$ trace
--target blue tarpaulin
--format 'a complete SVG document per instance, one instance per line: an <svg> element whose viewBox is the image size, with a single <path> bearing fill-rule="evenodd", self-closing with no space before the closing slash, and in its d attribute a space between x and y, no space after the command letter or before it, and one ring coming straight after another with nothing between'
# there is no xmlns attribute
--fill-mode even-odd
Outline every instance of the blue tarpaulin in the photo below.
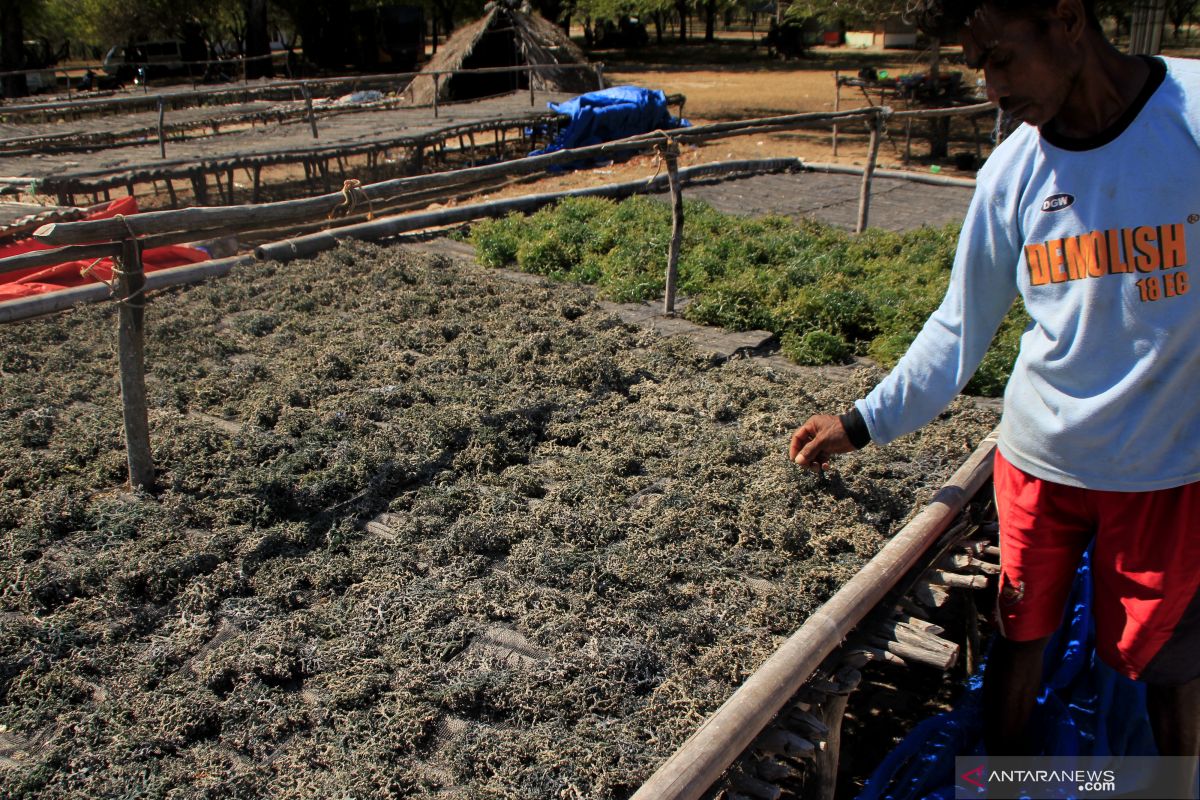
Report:
<svg viewBox="0 0 1200 800"><path fill-rule="evenodd" d="M571 121L546 148L529 153L538 155L563 149L593 145L660 129L666 130L690 125L686 120L673 117L669 113L665 94L661 91L632 86L618 86L581 95L561 103L550 103L549 108L557 113L571 116Z"/></svg>
<svg viewBox="0 0 1200 800"><path fill-rule="evenodd" d="M1069 614L1062 627L1046 646L1043 685L1029 730L1042 737L1037 753L1050 756L1149 756L1157 753L1145 708L1145 686L1122 676L1100 661L1094 650L1095 631L1091 610L1092 578L1087 554L1079 569L1068 606ZM955 797L955 756L982 755L982 679L973 675L954 710L923 721L882 761L868 781L858 800L911 800Z"/></svg>

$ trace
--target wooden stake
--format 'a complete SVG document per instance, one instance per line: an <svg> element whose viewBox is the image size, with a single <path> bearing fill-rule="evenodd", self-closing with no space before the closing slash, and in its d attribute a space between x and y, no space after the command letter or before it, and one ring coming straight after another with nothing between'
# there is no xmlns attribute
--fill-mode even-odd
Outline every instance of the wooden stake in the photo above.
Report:
<svg viewBox="0 0 1200 800"><path fill-rule="evenodd" d="M837 112L840 110L840 71L835 70L835 92L834 111ZM832 125L832 154L835 158L838 154L838 126L836 122Z"/></svg>
<svg viewBox="0 0 1200 800"><path fill-rule="evenodd" d="M145 282L139 243L133 237L123 240L120 268L116 273L119 304L119 365L130 484L134 490L154 491L154 471L149 436L144 374L144 317L145 297L143 293Z"/></svg>
<svg viewBox="0 0 1200 800"><path fill-rule="evenodd" d="M178 203L177 196L170 176L165 181L166 186L170 200L171 209L178 208Z"/></svg>
<svg viewBox="0 0 1200 800"><path fill-rule="evenodd" d="M164 121L165 111L164 99L160 96L158 99L158 135L160 150L160 158L166 159L165 146Z"/></svg>
<svg viewBox="0 0 1200 800"><path fill-rule="evenodd" d="M679 146L671 141L664 151L672 203L672 234L669 247L664 303L664 314L673 314L675 310L675 300L678 266L683 233L684 218L683 201L678 171Z"/></svg>
<svg viewBox="0 0 1200 800"><path fill-rule="evenodd" d="M820 707L820 719L828 729L824 748L817 750L814 767L818 783L814 796L819 800L833 800L836 793L838 766L839 766L841 726L850 692L856 688L861 679L860 673L855 670L849 670L839 681L842 691L832 695Z"/></svg>
<svg viewBox="0 0 1200 800"><path fill-rule="evenodd" d="M855 232L861 233L866 229L868 222L870 199L871 180L875 169L879 147L880 131L882 124L882 118L878 116L871 122L869 150L867 161L864 169L860 192L858 217Z"/></svg>
<svg viewBox="0 0 1200 800"><path fill-rule="evenodd" d="M191 177L194 198L197 205L203 206L207 205L207 175L201 171L197 171Z"/></svg>
<svg viewBox="0 0 1200 800"><path fill-rule="evenodd" d="M301 88L305 101L307 115L313 138L315 139L319 138L311 94L306 83L302 83Z"/></svg>
<svg viewBox="0 0 1200 800"><path fill-rule="evenodd" d="M432 77L434 83L433 102L433 113L435 118L437 118L439 112L438 108L439 82L439 75L435 72Z"/></svg>

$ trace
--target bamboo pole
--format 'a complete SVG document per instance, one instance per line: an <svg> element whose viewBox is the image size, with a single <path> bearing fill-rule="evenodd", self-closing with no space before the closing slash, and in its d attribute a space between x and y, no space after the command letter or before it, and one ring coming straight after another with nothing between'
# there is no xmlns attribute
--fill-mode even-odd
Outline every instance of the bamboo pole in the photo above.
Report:
<svg viewBox="0 0 1200 800"><path fill-rule="evenodd" d="M139 242L131 237L123 240L120 268L114 270L117 281L116 297L119 303L119 323L118 346L121 391L130 485L135 490L154 491L154 470L150 445L144 374L144 334L145 282Z"/></svg>
<svg viewBox="0 0 1200 800"><path fill-rule="evenodd" d="M961 188L974 189L976 185L976 180L972 179L897 170L877 169L873 172L874 177L903 180L923 184ZM805 162L802 168L806 171L834 174L862 175L865 171L863 167L817 162Z"/></svg>
<svg viewBox="0 0 1200 800"><path fill-rule="evenodd" d="M664 313L670 315L675 313L675 300L678 265L683 235L684 215L682 188L680 183L678 166L679 146L672 141L664 148L663 157L666 163L672 206L672 232L669 247L664 298Z"/></svg>
<svg viewBox="0 0 1200 800"><path fill-rule="evenodd" d="M105 284L96 283L23 298L0 302L0 323L10 323L58 312L88 303L110 299L111 289ZM214 261L204 262L152 272L146 275L146 291L193 283L227 274L238 266L254 263L256 259L252 256L245 255Z"/></svg>
<svg viewBox="0 0 1200 800"><path fill-rule="evenodd" d="M876 164L878 153L881 128L883 123L882 115L871 121L869 149L866 164L864 168L860 190L858 217L855 232L860 234L866 229L868 222L870 199L871 183Z"/></svg>
<svg viewBox="0 0 1200 800"><path fill-rule="evenodd" d="M859 621L884 598L893 585L911 569L991 475L996 435L990 434L938 492L931 503L890 540L877 555L797 630L635 793L632 800L695 800L705 794L730 763L737 758Z"/></svg>
<svg viewBox="0 0 1200 800"><path fill-rule="evenodd" d="M649 181L642 179L560 192L544 193L382 218L368 222L319 232L258 247L255 252L260 259L286 261L307 257L331 248L344 239L378 240L404 233L517 212L528 212L566 198L599 196L620 197L661 190L667 182L667 176L660 175ZM680 171L680 181L707 176L743 172L748 173L782 171L799 165L799 159L768 159L760 161L732 162L694 166Z"/></svg>
<svg viewBox="0 0 1200 800"><path fill-rule="evenodd" d="M0 275L26 269L44 268L71 261L111 257L121 255L122 247L118 242L70 246L48 250L39 250L8 257L0 260Z"/></svg>

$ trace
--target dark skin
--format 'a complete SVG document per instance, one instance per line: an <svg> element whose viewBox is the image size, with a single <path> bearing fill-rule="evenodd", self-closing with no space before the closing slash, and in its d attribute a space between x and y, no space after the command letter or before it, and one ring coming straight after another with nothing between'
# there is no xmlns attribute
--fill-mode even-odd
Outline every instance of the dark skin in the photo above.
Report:
<svg viewBox="0 0 1200 800"><path fill-rule="evenodd" d="M1117 52L1089 22L1080 0L1061 0L1051 8L1010 15L985 3L962 30L963 53L969 65L984 71L989 98L1021 121L1067 138L1088 138L1104 132L1132 104L1148 78L1149 69L1141 59ZM993 755L1021 755L1028 749L1026 729L1039 688L1045 639L1029 642L998 640L984 679L985 745ZM1148 709L1159 750L1163 755L1200 756L1200 678L1181 686L1147 686ZM854 450L837 415L813 415L791 435L788 459L813 471L828 469L833 456Z"/></svg>

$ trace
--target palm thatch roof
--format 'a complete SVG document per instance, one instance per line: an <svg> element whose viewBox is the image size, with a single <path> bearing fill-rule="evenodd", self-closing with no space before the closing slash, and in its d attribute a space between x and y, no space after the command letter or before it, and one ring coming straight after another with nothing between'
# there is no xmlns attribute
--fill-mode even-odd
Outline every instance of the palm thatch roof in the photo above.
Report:
<svg viewBox="0 0 1200 800"><path fill-rule="evenodd" d="M538 70L531 74L535 90L581 93L599 88L596 72L580 66L588 63L586 56L561 29L525 6L518 7L512 0L496 0L487 4L484 16L454 33L422 71L426 73L521 65L560 65L555 68ZM507 73L444 75L439 79L437 91L439 101L469 100L529 88L530 73ZM411 82L408 91L415 106L433 103L434 79L421 74Z"/></svg>

